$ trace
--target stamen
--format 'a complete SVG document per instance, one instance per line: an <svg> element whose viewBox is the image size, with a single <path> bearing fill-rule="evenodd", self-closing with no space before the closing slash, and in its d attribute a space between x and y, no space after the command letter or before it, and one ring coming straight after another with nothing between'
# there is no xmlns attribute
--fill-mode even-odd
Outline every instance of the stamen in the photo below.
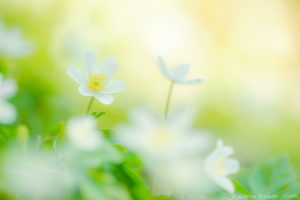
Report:
<svg viewBox="0 0 300 200"><path fill-rule="evenodd" d="M153 134L152 139L152 141L154 146L164 146L169 143L172 139L172 138L170 134L167 130L163 129L159 129Z"/></svg>
<svg viewBox="0 0 300 200"><path fill-rule="evenodd" d="M88 80L87 85L90 91L95 92L97 92L104 89L105 84L106 86L106 81L107 79L104 74L95 75L93 74L89 76Z"/></svg>
<svg viewBox="0 0 300 200"><path fill-rule="evenodd" d="M219 158L218 158L215 163L216 164L215 171L216 175L219 176L223 176L224 174L224 163L223 159Z"/></svg>

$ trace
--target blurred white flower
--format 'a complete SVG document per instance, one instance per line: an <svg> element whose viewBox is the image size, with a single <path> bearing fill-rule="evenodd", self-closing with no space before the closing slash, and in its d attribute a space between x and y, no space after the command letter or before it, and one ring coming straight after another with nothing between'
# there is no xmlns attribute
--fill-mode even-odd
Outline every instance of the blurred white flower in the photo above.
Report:
<svg viewBox="0 0 300 200"><path fill-rule="evenodd" d="M79 116L81 117L76 117L71 119L67 124L67 137L71 144L80 149L90 151L95 150L100 147L103 140L101 132L97 129L96 120L91 116Z"/></svg>
<svg viewBox="0 0 300 200"><path fill-rule="evenodd" d="M111 80L113 75L117 68L117 64L116 60L112 59L108 59L104 62L103 66L99 67L97 63L96 56L94 53L88 52L86 55L86 71L84 72L80 70L75 67L71 67L68 69L68 73L74 80L80 84L79 88L79 92L84 96L92 96L96 98L96 99L104 104L111 104L114 99L112 94L117 93L123 90L125 86L124 82L119 80Z"/></svg>
<svg viewBox="0 0 300 200"><path fill-rule="evenodd" d="M21 152L17 152L8 150L5 159L3 163L3 173L5 182L5 187L13 192L17 194L20 199L60 199L59 196L66 194L68 190L72 187L72 179L69 174L67 169L64 168L56 157L48 152L42 153L31 153L27 152L26 156Z"/></svg>
<svg viewBox="0 0 300 200"><path fill-rule="evenodd" d="M10 79L6 80L4 80L3 76L0 72L0 123L9 124L13 123L15 121L16 117L16 110L14 106L7 102L7 98L8 99L15 95L17 90L17 85L15 81L15 80Z"/></svg>
<svg viewBox="0 0 300 200"><path fill-rule="evenodd" d="M202 82L202 79L199 78L195 79L187 79L186 77L188 74L190 66L186 64L180 64L173 68L168 68L165 63L165 62L162 57L158 57L157 60L157 65L164 76L172 82L179 84L187 85L198 84Z"/></svg>
<svg viewBox="0 0 300 200"><path fill-rule="evenodd" d="M190 125L192 121L192 115L187 112L182 112L172 113L166 121L162 120L151 112L143 110L137 110L131 115L132 124L128 125L123 125L116 128L116 140L128 148L134 151L140 155L145 165L146 171L151 177L152 187L152 192L156 194L165 194L174 193L195 189L199 189L203 179L203 166L203 155L209 147L211 139L210 135L202 131L190 129Z"/></svg>
<svg viewBox="0 0 300 200"><path fill-rule="evenodd" d="M157 160L166 161L171 160L182 155L189 156L197 154L208 147L210 142L210 135L204 132L194 130L189 127L191 123L192 119L191 115L187 112L180 112L174 113L165 121L161 119L149 111L143 110L136 110L132 113L131 118L133 123L130 125L122 125L116 128L117 140L124 145L142 155L144 159L150 163L155 164L152 160L159 161Z"/></svg>
<svg viewBox="0 0 300 200"><path fill-rule="evenodd" d="M31 41L29 41L23 37L21 30L17 27L13 27L10 29L7 28L1 20L0 21L0 55L16 58L25 56L33 52L34 47Z"/></svg>
<svg viewBox="0 0 300 200"><path fill-rule="evenodd" d="M217 146L215 150L209 155L205 161L205 168L206 172L210 178L220 186L226 190L231 193L233 193L235 189L233 184L231 180L227 177L231 174L238 172L240 168L239 163L239 161L234 159L229 158L230 155L233 154L233 150L231 146L223 146L223 143L220 139L217 143Z"/></svg>

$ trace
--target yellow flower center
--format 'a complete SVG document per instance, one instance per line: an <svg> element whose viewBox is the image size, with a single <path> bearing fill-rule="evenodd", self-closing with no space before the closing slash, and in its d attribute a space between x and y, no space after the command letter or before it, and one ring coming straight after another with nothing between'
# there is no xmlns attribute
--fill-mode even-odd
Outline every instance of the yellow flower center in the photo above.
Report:
<svg viewBox="0 0 300 200"><path fill-rule="evenodd" d="M171 141L172 137L172 135L167 131L163 129L159 130L157 130L153 135L152 141L154 146L162 146L166 145Z"/></svg>
<svg viewBox="0 0 300 200"><path fill-rule="evenodd" d="M87 84L89 90L93 92L97 92L104 89L105 84L106 86L106 82L107 78L103 75L105 74L95 75L93 74L89 76Z"/></svg>
<svg viewBox="0 0 300 200"><path fill-rule="evenodd" d="M223 159L219 158L217 159L216 159L215 163L216 165L215 170L215 174L218 176L223 176L224 174L224 163Z"/></svg>

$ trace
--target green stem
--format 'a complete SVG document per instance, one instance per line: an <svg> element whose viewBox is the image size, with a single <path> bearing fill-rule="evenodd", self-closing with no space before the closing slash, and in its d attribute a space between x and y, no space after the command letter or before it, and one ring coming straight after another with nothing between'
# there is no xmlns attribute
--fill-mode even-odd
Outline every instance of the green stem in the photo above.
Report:
<svg viewBox="0 0 300 200"><path fill-rule="evenodd" d="M91 113L90 112L90 110L94 100L94 97L92 97L88 105L86 113L87 114Z"/></svg>
<svg viewBox="0 0 300 200"><path fill-rule="evenodd" d="M0 139L4 140L2 141L7 141L7 136L4 131L0 128Z"/></svg>
<svg viewBox="0 0 300 200"><path fill-rule="evenodd" d="M174 82L172 81L170 85L168 93L166 102L165 106L165 110L164 115L165 121L167 118L167 117L169 110L171 99L171 98L173 91L174 86Z"/></svg>

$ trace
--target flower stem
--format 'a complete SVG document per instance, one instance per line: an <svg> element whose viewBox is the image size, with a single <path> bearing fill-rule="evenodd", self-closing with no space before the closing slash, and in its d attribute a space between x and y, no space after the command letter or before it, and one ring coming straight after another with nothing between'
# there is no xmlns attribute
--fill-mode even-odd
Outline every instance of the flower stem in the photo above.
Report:
<svg viewBox="0 0 300 200"><path fill-rule="evenodd" d="M4 141L8 140L7 139L7 136L4 131L0 128L0 139Z"/></svg>
<svg viewBox="0 0 300 200"><path fill-rule="evenodd" d="M86 113L87 114L91 113L90 112L90 110L94 100L94 97L91 97L91 99L88 105Z"/></svg>
<svg viewBox="0 0 300 200"><path fill-rule="evenodd" d="M174 86L174 82L172 81L170 85L168 93L166 102L165 106L165 110L164 115L165 121L167 118L167 117L169 110L171 99L171 98L173 91Z"/></svg>

